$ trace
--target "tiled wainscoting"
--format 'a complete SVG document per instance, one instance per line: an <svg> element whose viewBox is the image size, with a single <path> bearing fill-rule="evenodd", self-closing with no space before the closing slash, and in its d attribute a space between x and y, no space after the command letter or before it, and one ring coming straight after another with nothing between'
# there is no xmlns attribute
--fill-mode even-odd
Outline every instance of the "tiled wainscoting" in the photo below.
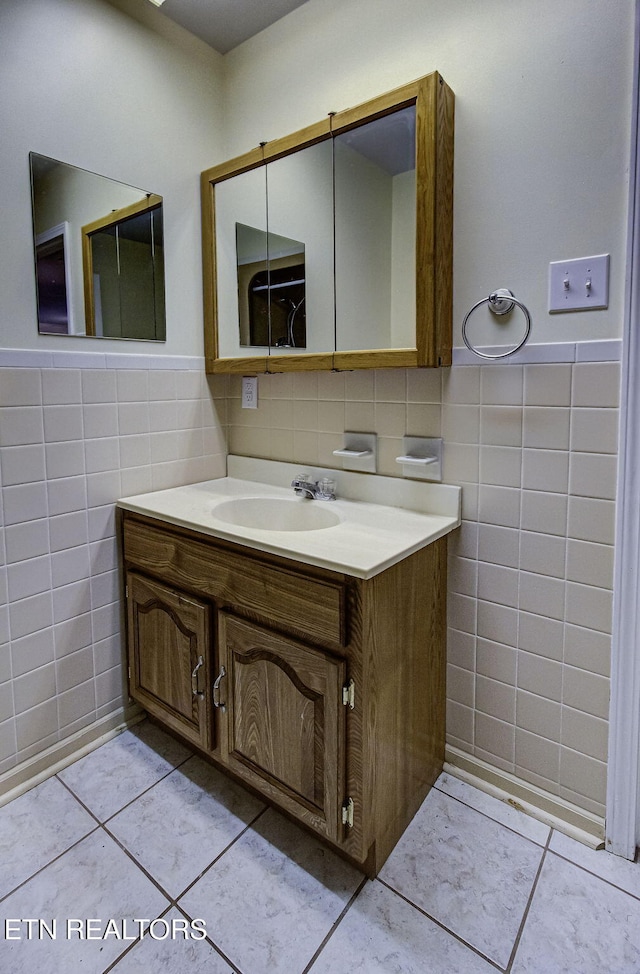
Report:
<svg viewBox="0 0 640 974"><path fill-rule="evenodd" d="M500 775L558 803L577 807L596 834L601 829L605 796L619 384L618 362L573 360L535 364L461 365L451 369L273 375L260 376L258 409L240 409L241 377L204 377L196 366L161 368L114 361L110 367L0 368L0 465L5 551L0 544L0 772L6 774L125 706L120 594L117 570L113 504L117 497L224 475L226 452L332 467L345 429L378 432L379 473L398 477L403 434L445 437L444 481L463 485L463 526L450 539L448 725L449 761L484 777Z"/></svg>
<svg viewBox="0 0 640 974"><path fill-rule="evenodd" d="M26 368L0 368L0 474L1 478L0 531L0 773L7 772L109 715L122 711L126 701L121 633L121 603L115 532L114 502L118 497L224 475L226 451L222 427L226 403L214 397L216 384L199 370L172 368Z"/></svg>
<svg viewBox="0 0 640 974"><path fill-rule="evenodd" d="M563 802L578 806L598 831L604 814L606 774L614 524L620 363L580 361L519 365L507 363L447 369L260 376L258 410L241 410L239 377L229 379L229 452L336 467L332 451L343 444L344 429L378 432L379 473L398 477L403 434L444 436L444 481L463 485L463 526L450 540L449 614L448 739L453 763L475 762L479 774L485 763Z"/></svg>

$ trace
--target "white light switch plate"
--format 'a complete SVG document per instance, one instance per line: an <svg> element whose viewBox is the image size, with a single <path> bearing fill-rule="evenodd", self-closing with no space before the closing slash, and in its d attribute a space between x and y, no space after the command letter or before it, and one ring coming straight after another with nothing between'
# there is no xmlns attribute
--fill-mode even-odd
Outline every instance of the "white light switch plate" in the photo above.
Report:
<svg viewBox="0 0 640 974"><path fill-rule="evenodd" d="M242 379L242 396L241 398L242 408L253 409L258 409L258 376L244 376Z"/></svg>
<svg viewBox="0 0 640 974"><path fill-rule="evenodd" d="M608 307L609 267L609 254L604 254L583 258L549 263L549 313L582 310L603 309Z"/></svg>

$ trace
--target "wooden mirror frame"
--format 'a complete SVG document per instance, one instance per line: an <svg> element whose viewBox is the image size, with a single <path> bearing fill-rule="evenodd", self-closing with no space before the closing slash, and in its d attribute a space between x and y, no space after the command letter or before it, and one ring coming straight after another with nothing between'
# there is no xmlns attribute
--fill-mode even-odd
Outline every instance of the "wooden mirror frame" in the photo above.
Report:
<svg viewBox="0 0 640 974"><path fill-rule="evenodd" d="M206 372L245 374L321 370L345 370L402 367L435 367L451 365L452 328L453 197L454 94L438 73L434 72L418 80L282 138L265 144L227 162L204 171L201 176L205 355ZM215 214L215 187L218 183L411 105L416 105L416 343L415 348L396 348L283 355L271 354L242 357L219 357L218 337Z"/></svg>

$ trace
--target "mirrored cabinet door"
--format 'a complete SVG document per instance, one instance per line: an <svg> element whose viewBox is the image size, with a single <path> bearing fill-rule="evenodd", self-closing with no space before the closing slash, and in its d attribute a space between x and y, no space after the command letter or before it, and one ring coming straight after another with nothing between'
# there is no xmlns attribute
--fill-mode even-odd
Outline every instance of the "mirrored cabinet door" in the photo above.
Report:
<svg viewBox="0 0 640 974"><path fill-rule="evenodd" d="M333 188L331 138L269 162L267 167L269 293L271 324L271 357L332 353L334 342Z"/></svg>
<svg viewBox="0 0 640 974"><path fill-rule="evenodd" d="M267 217L266 172L263 165L217 183L215 190L215 261L217 281L218 353L221 357L254 357L268 354L269 340L268 306L263 302L250 300L252 287L259 287L263 277L266 287L267 261Z"/></svg>
<svg viewBox="0 0 640 974"><path fill-rule="evenodd" d="M416 348L415 286L416 202L415 104L401 110L350 129L335 137L335 231L336 351Z"/></svg>

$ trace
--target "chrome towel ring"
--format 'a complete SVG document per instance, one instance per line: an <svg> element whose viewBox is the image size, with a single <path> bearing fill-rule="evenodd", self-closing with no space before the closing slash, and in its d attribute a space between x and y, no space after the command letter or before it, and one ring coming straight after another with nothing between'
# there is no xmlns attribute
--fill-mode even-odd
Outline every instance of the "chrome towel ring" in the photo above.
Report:
<svg viewBox="0 0 640 974"><path fill-rule="evenodd" d="M526 306L516 298L509 289L501 288L490 293L488 297L481 300L472 307L465 317L462 324L462 338L467 348L479 357L491 360L496 360L508 357L519 351L525 344L529 337L531 329L531 316ZM500 315L508 314L516 304L521 310L525 318L526 326L524 335L520 342L511 349L505 352L495 354L491 354L479 351L469 340L467 334L467 323L469 318L474 311L486 302L493 315Z"/></svg>

